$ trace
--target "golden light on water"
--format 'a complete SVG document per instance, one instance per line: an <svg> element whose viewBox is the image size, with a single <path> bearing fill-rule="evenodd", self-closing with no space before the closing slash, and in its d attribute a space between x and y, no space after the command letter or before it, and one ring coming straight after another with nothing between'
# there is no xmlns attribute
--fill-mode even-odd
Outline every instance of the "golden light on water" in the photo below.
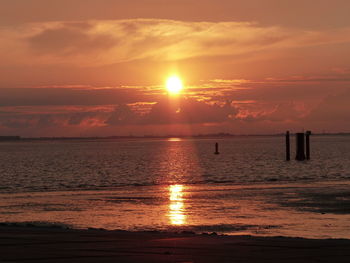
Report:
<svg viewBox="0 0 350 263"><path fill-rule="evenodd" d="M183 140L181 138L173 137L172 138L168 138L168 141L171 142L178 142Z"/></svg>
<svg viewBox="0 0 350 263"><path fill-rule="evenodd" d="M184 212L184 206L183 189L183 185L170 185L169 188L169 201L170 199L169 208L169 213L170 223L173 225L181 225L185 224L186 220L186 216Z"/></svg>
<svg viewBox="0 0 350 263"><path fill-rule="evenodd" d="M180 93L183 88L182 80L177 76L172 76L168 78L166 82L166 88L169 94L174 95L176 95Z"/></svg>

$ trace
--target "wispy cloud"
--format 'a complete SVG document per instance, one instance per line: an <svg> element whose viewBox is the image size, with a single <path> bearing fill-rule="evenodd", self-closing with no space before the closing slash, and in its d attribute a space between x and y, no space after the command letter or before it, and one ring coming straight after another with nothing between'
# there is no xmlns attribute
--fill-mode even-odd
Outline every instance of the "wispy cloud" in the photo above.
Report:
<svg viewBox="0 0 350 263"><path fill-rule="evenodd" d="M94 21L72 22L53 22L33 23L1 29L1 56L7 58L8 63L12 60L23 63L71 63L86 66L101 64L110 64L149 58L156 60L181 60L195 57L210 56L232 56L271 50L298 47L350 42L350 28L324 31L307 31L299 29L284 28L276 26L261 26L255 23L241 22L190 22L154 19L130 19L132 20Z"/></svg>

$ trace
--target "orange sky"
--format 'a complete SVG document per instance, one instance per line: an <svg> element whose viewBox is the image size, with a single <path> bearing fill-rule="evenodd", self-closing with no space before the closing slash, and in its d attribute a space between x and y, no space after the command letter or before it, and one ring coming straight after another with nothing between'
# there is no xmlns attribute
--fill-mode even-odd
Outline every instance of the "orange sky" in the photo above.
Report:
<svg viewBox="0 0 350 263"><path fill-rule="evenodd" d="M348 13L350 2L345 0L292 1L276 0L224 0L220 1L206 0L199 1L185 0L118 1L106 0L26 0L1 0L0 16L0 135L17 134L24 136L78 136L133 135L153 134L152 135L225 132L236 133L276 133L289 129L294 130L309 129L320 132L350 131L350 19ZM174 73L182 77L185 88L176 105L169 99L163 86L167 76Z"/></svg>

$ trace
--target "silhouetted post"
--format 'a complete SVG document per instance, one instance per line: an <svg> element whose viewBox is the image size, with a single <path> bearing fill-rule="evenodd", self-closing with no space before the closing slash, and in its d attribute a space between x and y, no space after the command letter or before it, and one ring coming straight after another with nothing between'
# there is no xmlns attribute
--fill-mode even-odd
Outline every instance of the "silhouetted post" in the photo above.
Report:
<svg viewBox="0 0 350 263"><path fill-rule="evenodd" d="M311 131L307 131L306 134L306 158L308 160L310 160L310 139Z"/></svg>
<svg viewBox="0 0 350 263"><path fill-rule="evenodd" d="M300 161L304 161L305 159L305 152L304 147L305 149L304 138L304 133L296 133L296 160Z"/></svg>
<svg viewBox="0 0 350 263"><path fill-rule="evenodd" d="M215 154L219 154L219 145L217 142L215 145Z"/></svg>
<svg viewBox="0 0 350 263"><path fill-rule="evenodd" d="M286 161L290 161L290 134L288 130L286 133Z"/></svg>

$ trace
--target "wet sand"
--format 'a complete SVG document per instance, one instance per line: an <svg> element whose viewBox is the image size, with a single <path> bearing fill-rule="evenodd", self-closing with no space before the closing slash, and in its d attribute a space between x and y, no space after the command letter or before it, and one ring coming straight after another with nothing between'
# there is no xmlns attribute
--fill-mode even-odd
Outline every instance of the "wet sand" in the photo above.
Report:
<svg viewBox="0 0 350 263"><path fill-rule="evenodd" d="M176 234L172 233L148 232L109 231L97 230L78 230L30 227L0 226L0 262L349 262L350 256L350 240L332 239L319 240L311 239L276 237L226 236L210 235L206 234L198 235L187 233Z"/></svg>

